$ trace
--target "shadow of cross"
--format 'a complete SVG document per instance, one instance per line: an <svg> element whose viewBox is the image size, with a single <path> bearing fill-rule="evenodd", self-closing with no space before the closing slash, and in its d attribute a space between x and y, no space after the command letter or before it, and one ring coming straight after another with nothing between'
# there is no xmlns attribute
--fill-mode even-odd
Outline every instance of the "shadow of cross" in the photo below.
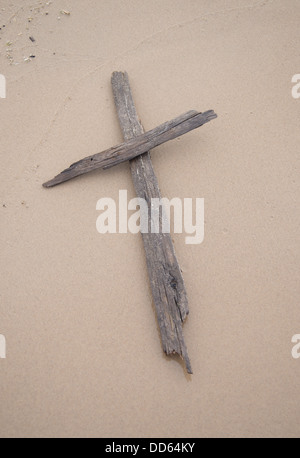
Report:
<svg viewBox="0 0 300 458"><path fill-rule="evenodd" d="M145 133L137 114L130 87L127 73L114 72L111 79L114 98L120 124L125 142L97 154L87 157L73 164L51 180L42 185L47 188L52 187L98 168L106 169L125 161L129 160L134 185L138 198L143 198L148 204L148 211L153 198L161 198L159 187L153 168L150 156L150 149L199 127L217 117L212 109L203 113L195 111L189 111ZM192 375L191 365L183 335L182 326L189 312L186 290L170 234L160 231L155 233L150 231L142 233L149 277L163 349L166 355L177 354L183 359L187 372Z"/></svg>

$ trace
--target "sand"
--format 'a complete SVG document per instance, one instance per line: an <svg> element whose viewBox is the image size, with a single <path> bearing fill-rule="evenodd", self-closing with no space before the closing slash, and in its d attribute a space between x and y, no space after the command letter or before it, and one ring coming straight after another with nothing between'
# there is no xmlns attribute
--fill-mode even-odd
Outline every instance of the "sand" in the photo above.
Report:
<svg viewBox="0 0 300 458"><path fill-rule="evenodd" d="M300 433L299 383L300 360L292 357L292 336L300 333L299 288L299 143L300 99L292 98L292 76L299 73L300 6L298 0L187 0L103 0L38 2L2 0L0 10L0 72L6 78L6 98L0 99L1 141L0 211L1 215L1 270L0 333L6 340L6 359L0 359L0 437L298 437ZM52 189L44 189L41 184L75 161L123 141L109 82L112 71L127 70L137 108L146 131L190 109L202 111L215 109L219 119L152 151L152 159L163 197L205 198L205 236L202 244L186 245L184 233L172 235L189 296L190 314L183 328L194 373L188 377L178 359L164 357L157 327L140 234L98 234L96 202L105 196L118 200L119 190L127 190L129 199L135 197L128 162L104 172L99 170Z"/></svg>

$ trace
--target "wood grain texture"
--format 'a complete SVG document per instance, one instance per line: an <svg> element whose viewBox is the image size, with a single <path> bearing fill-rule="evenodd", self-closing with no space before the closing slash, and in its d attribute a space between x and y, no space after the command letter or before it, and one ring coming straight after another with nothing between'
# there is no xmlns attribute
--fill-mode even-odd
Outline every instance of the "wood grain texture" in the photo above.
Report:
<svg viewBox="0 0 300 458"><path fill-rule="evenodd" d="M123 143L96 154L87 157L73 164L51 180L43 184L44 187L52 187L93 170L100 168L106 169L133 158L148 151L153 148L163 143L173 139L199 127L217 117L213 110L202 113L195 111L190 111L179 116L145 133L136 136Z"/></svg>
<svg viewBox="0 0 300 458"><path fill-rule="evenodd" d="M183 358L188 373L193 373L183 335L182 325L189 312L186 290L170 234L166 233L151 233L149 229L148 233L142 233L148 271L157 318L161 336L163 350L168 355L176 353ZM137 115L131 92L127 73L114 72L112 76L112 87L120 124L125 141L140 136L144 131ZM130 164L133 181L137 196L146 200L148 204L148 219L150 222L150 211L151 199L161 197L157 179L154 172L149 151L131 160Z"/></svg>

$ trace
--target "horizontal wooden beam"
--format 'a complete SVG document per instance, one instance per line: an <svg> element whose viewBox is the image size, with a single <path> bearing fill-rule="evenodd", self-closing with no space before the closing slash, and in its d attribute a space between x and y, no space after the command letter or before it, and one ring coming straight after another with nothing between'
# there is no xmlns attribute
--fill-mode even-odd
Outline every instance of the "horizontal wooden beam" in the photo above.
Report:
<svg viewBox="0 0 300 458"><path fill-rule="evenodd" d="M118 145L97 154L89 156L73 164L51 180L42 185L47 188L54 186L99 168L109 168L120 163L134 158L161 144L180 136L190 131L199 127L217 117L212 109L203 113L195 111L190 111L147 132Z"/></svg>

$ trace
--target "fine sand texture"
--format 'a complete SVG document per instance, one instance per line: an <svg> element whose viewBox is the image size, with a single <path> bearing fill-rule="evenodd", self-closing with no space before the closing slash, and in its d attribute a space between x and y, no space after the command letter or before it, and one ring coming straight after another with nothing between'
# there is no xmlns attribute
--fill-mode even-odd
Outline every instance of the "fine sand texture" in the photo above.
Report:
<svg viewBox="0 0 300 458"><path fill-rule="evenodd" d="M300 74L300 2L296 0L60 0L47 1L0 0L0 120L1 142L0 217L0 437L105 437L186 437L300 437L300 348L295 347L300 330L300 210L299 176L300 106L294 75ZM96 224L101 211L95 207L101 198L114 199L119 212L119 190L127 190L127 201L136 197L128 161L106 170L96 170L50 189L41 186L74 162L124 142L110 82L113 71L128 72L134 101L145 132L190 110L215 110L218 119L151 150L151 158L162 196L171 199L204 198L204 238L201 244L186 244L187 231L175 232L171 212L171 234L188 296L189 315L182 329L193 371L190 376L179 357L164 355L147 269L142 237L135 233L99 233Z"/></svg>

